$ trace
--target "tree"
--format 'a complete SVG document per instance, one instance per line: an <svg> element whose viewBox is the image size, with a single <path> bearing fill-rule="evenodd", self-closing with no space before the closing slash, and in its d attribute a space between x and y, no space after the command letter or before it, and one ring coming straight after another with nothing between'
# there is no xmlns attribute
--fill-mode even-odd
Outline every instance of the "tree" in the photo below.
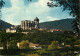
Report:
<svg viewBox="0 0 80 56"><path fill-rule="evenodd" d="M31 1L33 0L29 0L27 1Z"/></svg>
<svg viewBox="0 0 80 56"><path fill-rule="evenodd" d="M76 35L80 37L80 21L77 19L76 19L72 22L73 24L74 29L72 29L76 31Z"/></svg>
<svg viewBox="0 0 80 56"><path fill-rule="evenodd" d="M2 46L2 42L0 37L0 46Z"/></svg>
<svg viewBox="0 0 80 56"><path fill-rule="evenodd" d="M6 44L9 46L6 46L10 49L17 49L17 41L15 40L13 40L8 43Z"/></svg>
<svg viewBox="0 0 80 56"><path fill-rule="evenodd" d="M20 42L20 44L19 48L22 49L28 49L29 47L29 41L28 40L26 41L22 40L24 41Z"/></svg>
<svg viewBox="0 0 80 56"><path fill-rule="evenodd" d="M79 6L80 8L79 0L55 0L54 1L56 1L56 4L52 3L47 2L49 3L47 3L50 8L53 4L55 6L53 6L54 8L57 4L57 6L62 6L63 7L63 11L68 10L69 10L70 13L69 14L73 16L74 18L75 16L75 20L73 21L74 25L75 26L73 26L76 31L78 34L79 36L80 34L80 22L79 15L80 11ZM53 0L50 0L52 1L53 1Z"/></svg>
<svg viewBox="0 0 80 56"><path fill-rule="evenodd" d="M51 45L48 46L49 49L57 49L58 47L58 43L59 45L58 41L52 41Z"/></svg>
<svg viewBox="0 0 80 56"><path fill-rule="evenodd" d="M4 6L5 2L2 0L0 0L0 9Z"/></svg>
<svg viewBox="0 0 80 56"><path fill-rule="evenodd" d="M2 0L0 0L0 20L2 16L1 9L4 5L6 3ZM0 22L0 29L1 31L1 27L2 27Z"/></svg>

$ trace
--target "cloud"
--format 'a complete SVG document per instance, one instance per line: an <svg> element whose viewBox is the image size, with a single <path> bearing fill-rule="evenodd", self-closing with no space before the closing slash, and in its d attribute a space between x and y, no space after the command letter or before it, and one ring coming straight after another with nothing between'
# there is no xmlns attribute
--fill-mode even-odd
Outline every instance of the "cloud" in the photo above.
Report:
<svg viewBox="0 0 80 56"><path fill-rule="evenodd" d="M60 20L54 17L48 16L44 19L39 21L42 22L51 21Z"/></svg>
<svg viewBox="0 0 80 56"><path fill-rule="evenodd" d="M12 6L10 2L10 0L2 0L5 2L4 6L8 8Z"/></svg>
<svg viewBox="0 0 80 56"><path fill-rule="evenodd" d="M11 24L14 24L14 25L20 24L22 20L34 20L34 18L37 16L40 19L40 22L44 22L44 21L53 21L53 20L57 20L59 17L57 16L58 14L60 16L65 14L61 12L60 8L54 8L52 9L52 8L50 8L47 6L47 2L49 2L49 0L39 0L38 1L36 0L36 2L33 1L33 2L28 2L28 5L25 3L25 0L8 0L10 2L11 5L11 7L4 7L2 8L3 17L2 18L4 21L11 23ZM60 11L60 13L59 12ZM6 0L5 0L6 1ZM25 4L26 4L26 5ZM60 14L60 15L59 14ZM66 14L65 15L66 15ZM65 16L64 16L65 17Z"/></svg>
<svg viewBox="0 0 80 56"><path fill-rule="evenodd" d="M26 9L26 5L25 7L24 4L23 0L10 0L10 1L12 5L12 7L8 8L4 7L3 9L2 7L3 19L12 24L16 24L19 23L20 20L25 18L26 16L26 11L25 13Z"/></svg>
<svg viewBox="0 0 80 56"><path fill-rule="evenodd" d="M40 0L37 2L30 3L27 7L25 6L24 1L25 0L10 0L12 7L8 8L4 7L2 10L4 20L5 20L10 23L13 24L20 24L20 21L23 20L33 20L36 16L43 17L42 13L43 14L45 15L43 16L47 15L46 12L47 14L50 10L46 5L46 4L48 0Z"/></svg>
<svg viewBox="0 0 80 56"><path fill-rule="evenodd" d="M49 16L46 17L47 21L50 21L59 20L59 19Z"/></svg>
<svg viewBox="0 0 80 56"><path fill-rule="evenodd" d="M30 12L28 15L34 15L35 14L36 15L41 15L41 14L49 12L50 10L47 5L47 1L49 0L39 0L38 2L32 3L27 7L27 11ZM32 14L32 13L33 13L33 14Z"/></svg>

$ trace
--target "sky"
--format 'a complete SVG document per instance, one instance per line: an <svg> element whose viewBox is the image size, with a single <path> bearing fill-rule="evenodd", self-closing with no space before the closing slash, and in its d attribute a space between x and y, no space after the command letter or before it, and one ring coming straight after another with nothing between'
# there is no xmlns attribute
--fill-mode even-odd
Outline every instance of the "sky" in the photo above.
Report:
<svg viewBox="0 0 80 56"><path fill-rule="evenodd" d="M25 20L29 20L33 21L37 16L39 18L40 22L44 22L49 21L59 20L68 18L72 18L73 17L69 15L69 11L62 11L62 7L58 7L50 8L47 6L47 2L49 2L49 0L32 0L31 2L26 0L3 0L5 1L5 5L4 6L1 10L2 10L2 18L1 19L5 21L14 25L19 25L22 23L20 22Z"/></svg>

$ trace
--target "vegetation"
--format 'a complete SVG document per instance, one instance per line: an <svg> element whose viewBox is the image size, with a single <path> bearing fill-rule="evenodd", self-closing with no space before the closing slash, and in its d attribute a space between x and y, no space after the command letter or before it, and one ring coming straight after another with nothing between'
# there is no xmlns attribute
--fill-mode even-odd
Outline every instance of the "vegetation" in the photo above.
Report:
<svg viewBox="0 0 80 56"><path fill-rule="evenodd" d="M58 49L59 45L58 41L52 41L51 45L48 46L49 49Z"/></svg>
<svg viewBox="0 0 80 56"><path fill-rule="evenodd" d="M15 40L13 40L9 42L8 44L8 46L9 44L8 49L17 49L17 41Z"/></svg>
<svg viewBox="0 0 80 56"><path fill-rule="evenodd" d="M0 45L1 43L1 37L0 39Z"/></svg>
<svg viewBox="0 0 80 56"><path fill-rule="evenodd" d="M12 53L15 54L16 53L22 55L27 55L27 53L35 53L35 55L33 56L38 56L38 54L41 55L46 55L50 56L48 55L53 56L72 56L79 55L80 53L79 54L80 50L80 47L77 46L77 47L73 45L80 45L80 40L79 36L74 36L76 35L71 34L73 33L66 32L64 32L68 34L63 34L65 33L61 34L54 34L50 32L42 31L34 31L32 32L31 32L26 35L25 35L21 33L10 33L0 32L0 46L3 46L4 48L4 50L0 50L3 52L0 52L1 55L1 53L4 54L6 53L9 54L7 53L12 54ZM74 24L74 26L78 34L79 35L79 29L80 31L79 27L78 27L80 22L79 21L79 1L75 0L63 0L65 1L61 0L54 0L61 6L63 6L63 10L69 10L71 15L75 16L76 20ZM45 48L40 50L36 50L32 51L33 50L29 51L31 50L25 50L29 48L28 45L29 47L28 43L30 42L40 44L41 46L46 45L44 47L49 45L50 45L48 48L50 49L47 49L47 47L46 48L45 50ZM21 42L20 48L22 49L26 49L24 50L18 50L20 49L16 50L17 48L16 44L18 43L16 42ZM3 0L1 0L0 3L0 9L1 9L4 3ZM58 48L58 44L60 46L63 42L65 44L63 45L65 46L59 49ZM10 49L13 49L13 51L11 50L7 50L6 51L7 47ZM64 45L69 45L71 46L67 47ZM78 53L74 53L74 51L78 51ZM20 29L19 32L21 31ZM8 44L9 46L7 46ZM27 40L29 41L26 41Z"/></svg>
<svg viewBox="0 0 80 56"><path fill-rule="evenodd" d="M69 45L71 43L79 44L78 41L79 43L80 39L71 32L68 31L68 34L67 31L62 34L58 33L60 34L55 34L51 32L41 31L36 30L32 32L30 32L26 35L21 33L10 33L0 32L0 36L1 42L4 46L7 42L7 41L10 42L14 41L19 42L23 41L24 39L24 41L27 40L33 43L36 43L42 45L49 45L53 42L51 41L58 41L60 45L61 44L64 42L64 43ZM65 35L65 33L66 33L66 34Z"/></svg>
<svg viewBox="0 0 80 56"><path fill-rule="evenodd" d="M0 9L4 6L5 2L2 0L0 0Z"/></svg>
<svg viewBox="0 0 80 56"><path fill-rule="evenodd" d="M73 26L72 28L73 24L70 24L75 20L73 18L69 19L71 18L67 19L69 18L66 19L58 20L55 21L45 22L39 24L40 28L52 29L56 29L67 30L73 30ZM63 26L63 27L62 28L62 26ZM67 28L67 26L68 26L68 27Z"/></svg>
<svg viewBox="0 0 80 56"><path fill-rule="evenodd" d="M25 53L23 55L26 55L29 53L32 54L32 53L36 54L36 53L40 55L47 55L45 54L50 55L65 55L69 54L70 55L75 51L79 51L79 47L75 47L74 45L79 45L80 43L79 44L80 40L76 35L75 37L74 33L73 35L71 31L69 31L71 32L67 31L62 34L55 34L50 32L42 31L34 30L36 31L30 32L26 35L21 33L10 33L0 32L0 42L2 46L4 46L5 49L4 50L5 53L8 53L5 51L7 48L6 44L8 43L9 44L8 49L13 49L13 51L11 51L12 54L14 50L18 55L20 54L21 55L23 54L20 53ZM32 50L34 51L30 50L26 50L29 49L29 42L40 44L40 46L44 49L38 50ZM22 51L20 50L20 52L16 45L18 42L21 43L20 48L21 49L22 49ZM59 47L63 44L61 43L64 43L64 47L63 45L62 48L57 48ZM65 47L65 45L70 45L70 47Z"/></svg>
<svg viewBox="0 0 80 56"><path fill-rule="evenodd" d="M75 16L75 20L73 22L74 26L73 24L74 29L78 35L79 37L80 33L80 18L79 20L80 8L79 10L80 5L79 0L55 0L54 1L56 1L56 4L52 3L53 4L49 5L50 3L49 2L47 3L49 7L53 7L51 6L54 5L53 8L55 5L55 8L57 4L57 6L61 6L63 9L63 11L68 10L69 10L69 14L73 16L74 18ZM53 1L53 0L50 0L52 1Z"/></svg>
<svg viewBox="0 0 80 56"><path fill-rule="evenodd" d="M29 49L29 41L27 40L28 41L24 41L20 42L20 47L18 48L23 49Z"/></svg>
<svg viewBox="0 0 80 56"><path fill-rule="evenodd" d="M2 45L5 49L7 48L6 44L8 43L6 42L11 43L15 43L16 45L16 43L21 41L21 37L24 35L21 33L10 33L0 32L0 37ZM11 44L11 46L13 45L15 44Z"/></svg>

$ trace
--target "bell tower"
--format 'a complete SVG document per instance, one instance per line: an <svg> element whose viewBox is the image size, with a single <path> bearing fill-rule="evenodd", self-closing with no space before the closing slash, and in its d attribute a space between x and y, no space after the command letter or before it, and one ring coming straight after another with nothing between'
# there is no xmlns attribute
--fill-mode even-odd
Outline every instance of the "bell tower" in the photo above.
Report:
<svg viewBox="0 0 80 56"><path fill-rule="evenodd" d="M34 20L35 24L35 28L37 28L38 30L39 26L39 19L36 17Z"/></svg>

